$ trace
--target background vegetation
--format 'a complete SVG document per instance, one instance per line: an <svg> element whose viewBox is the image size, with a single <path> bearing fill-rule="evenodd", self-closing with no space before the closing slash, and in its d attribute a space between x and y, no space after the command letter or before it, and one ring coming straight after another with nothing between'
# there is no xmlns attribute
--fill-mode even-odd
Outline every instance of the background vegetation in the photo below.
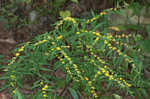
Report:
<svg viewBox="0 0 150 99"><path fill-rule="evenodd" d="M0 51L3 55L0 56L0 76L1 84L0 82L1 89L0 98L5 99L13 98L14 99L86 99L96 99L94 98L103 99L149 99L150 95L150 78L149 80L150 72L150 1L148 0L73 0L12 0L14 1L1 2L0 15L0 21L5 32L1 29L0 35L2 35L0 39L1 45L9 45L9 51L5 53L6 50Z"/></svg>

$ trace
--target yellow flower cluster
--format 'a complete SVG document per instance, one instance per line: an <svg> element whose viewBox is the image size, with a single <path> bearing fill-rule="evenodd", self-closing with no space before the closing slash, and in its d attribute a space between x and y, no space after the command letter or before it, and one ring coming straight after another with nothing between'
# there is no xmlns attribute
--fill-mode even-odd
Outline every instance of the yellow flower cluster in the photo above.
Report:
<svg viewBox="0 0 150 99"><path fill-rule="evenodd" d="M88 24L98 19L100 16L95 16L97 17L93 17L93 18L86 21L86 24Z"/></svg>
<svg viewBox="0 0 150 99"><path fill-rule="evenodd" d="M81 71L79 70L77 65L73 63L70 57L62 50L61 51L61 52L64 56L66 59L67 60L68 60L70 65L72 65L77 74L78 77L82 80L83 80L83 78L81 74Z"/></svg>
<svg viewBox="0 0 150 99"><path fill-rule="evenodd" d="M128 38L132 36L131 34L127 34L129 35L122 33L124 34L119 35L115 35L116 38Z"/></svg>
<svg viewBox="0 0 150 99"><path fill-rule="evenodd" d="M48 41L49 40L44 40L46 39L39 41L34 44L36 46L44 43Z"/></svg>
<svg viewBox="0 0 150 99"><path fill-rule="evenodd" d="M60 47L56 47L56 50L60 51L64 56L66 59L67 60L68 60L70 65L73 65L73 67L76 72L78 76L81 80L85 80L88 81L88 85L90 87L92 95L96 98L98 97L95 91L95 87L92 85L92 81L89 81L89 80L87 77L83 78L81 74L81 71L79 70L77 65L75 63L74 65L71 59ZM74 77L73 78L73 74L68 66L65 67L67 68L65 68L67 72L73 80L79 82L79 80ZM56 55L61 63L64 64L65 64L65 62L60 56ZM81 44L80 40L82 40L80 38L78 40L80 46ZM86 33L89 31L83 31L83 30L81 31ZM80 32L76 32L76 34L80 34Z"/></svg>
<svg viewBox="0 0 150 99"><path fill-rule="evenodd" d="M13 64L16 60L19 55L20 57L20 53L24 51L25 47L30 43L28 41L26 44L20 47L15 55L15 57L13 57L11 61L8 65L9 66ZM11 80L10 82L10 86L13 87L17 86L16 85L16 78L15 74L16 72L17 71L13 70L10 72L14 73L9 76ZM16 94L16 89L15 91L14 89L12 93ZM13 67L15 70L16 66L13 66ZM6 71L8 71L7 69Z"/></svg>
<svg viewBox="0 0 150 99"><path fill-rule="evenodd" d="M83 78L88 82L88 86L90 87L90 91L94 97L94 98L98 98L98 96L95 91L96 88L92 85L92 81L90 81L88 77Z"/></svg>
<svg viewBox="0 0 150 99"><path fill-rule="evenodd" d="M116 11L118 9L116 8L110 8L107 10L112 11Z"/></svg>
<svg viewBox="0 0 150 99"><path fill-rule="evenodd" d="M115 79L113 75L113 72L112 72L106 69L110 69L105 65L104 67L105 68L103 68L96 64L94 60L92 58L90 61L91 65L92 64L98 68L100 70L98 71L97 72L94 77L92 81L95 81L97 77L103 73L104 75L105 76L109 78L109 80L114 80ZM111 74L110 75L110 73L111 73Z"/></svg>
<svg viewBox="0 0 150 99"><path fill-rule="evenodd" d="M67 21L72 21L74 25L75 24L77 23L75 19L71 17L66 17L62 20Z"/></svg>
<svg viewBox="0 0 150 99"><path fill-rule="evenodd" d="M81 38L79 37L77 41L78 41L78 46L76 47L81 48L82 44L81 46ZM81 32L76 32L77 35L81 34L79 33Z"/></svg>
<svg viewBox="0 0 150 99"><path fill-rule="evenodd" d="M114 77L114 73L110 71L106 70L109 69L108 66L105 65L104 68L101 67L94 62L94 60L90 60L90 62L94 65L98 67L99 71L96 72L98 73L96 73L94 78L93 81L95 81L98 76L102 73L104 74L104 76L109 78L109 80L114 80L115 81L123 87L128 86L126 87L131 87L131 84L127 83L122 77L121 79L119 78ZM122 84L122 82L123 82L123 83Z"/></svg>
<svg viewBox="0 0 150 99"><path fill-rule="evenodd" d="M108 13L104 12L106 11L102 11L101 13L100 11L100 16L102 16Z"/></svg>
<svg viewBox="0 0 150 99"><path fill-rule="evenodd" d="M123 53L124 52L120 52L122 51L120 50L115 47L113 47L111 43L110 44L108 40L104 40L104 44L106 44L110 50L111 48L112 50L117 52L119 55L123 56L126 62L130 63L132 63L132 66L134 67L136 65L131 62L133 62L133 60L128 58L128 55ZM116 40L114 39L109 39L114 41ZM107 38L111 38L109 35ZM115 43L118 44L120 42L116 43L118 42ZM128 47L127 45L126 47Z"/></svg>
<svg viewBox="0 0 150 99"><path fill-rule="evenodd" d="M119 80L125 84L126 86L131 87L132 85L128 83L121 77L117 80ZM119 82L118 81L118 83L119 83Z"/></svg>
<svg viewBox="0 0 150 99"><path fill-rule="evenodd" d="M45 86L43 80L41 80L40 85L43 86L41 90L42 90L42 95L44 99L46 99L47 96L46 91L48 89L48 85L46 84Z"/></svg>
<svg viewBox="0 0 150 99"><path fill-rule="evenodd" d="M93 53L91 46L87 46L88 49L89 47L90 54L96 58L100 63L104 65L104 68L100 67L99 66L95 64L94 60L91 59L90 62L91 63L98 67L99 70L101 70L97 72L93 80L94 81L95 81L99 74L100 76L101 73L105 73L105 75L107 78L108 76L110 80L113 80L114 79L113 74L114 74L110 68L106 65L105 66L105 61L104 61L97 56L97 55ZM110 72L112 75L109 75ZM108 72L108 70L109 70L109 71Z"/></svg>
<svg viewBox="0 0 150 99"><path fill-rule="evenodd" d="M92 80L95 81L99 74L100 75L102 73L106 73L104 74L107 78L108 76L110 80L118 81L116 82L118 83L123 86L125 86L120 83L123 82L126 86L130 87L132 85L128 83L124 80L120 80L119 78L119 80L113 77L113 74L115 73L111 72L111 75L109 74L110 72L111 71L113 71L109 68L107 68L109 67L105 65L105 63L105 61L101 60L96 54L95 56L91 49L90 48L91 55L92 55L96 58L97 58L100 63L104 64L105 66L104 65L105 68L100 68L99 66L99 70L101 71L99 71L95 74L95 78ZM122 56L124 57L126 61L131 62L133 62L129 60L126 54L124 54L118 49L116 48L118 47L113 47L109 41L108 40L115 42L117 44L119 44L119 42L117 42L114 38L113 40L113 36L109 33L107 33L107 36L102 36L100 33L96 32L92 32L93 34L97 36L94 42L96 43L100 38L101 37L106 38L106 40L104 40L104 42L107 46L108 45L109 48L115 51L118 51L116 52L120 55L124 55ZM81 32L86 32L84 33L90 32L86 30L82 30ZM111 70L109 72L105 69ZM87 45L87 48L91 47ZM126 47L129 47L127 45L126 43ZM131 65L134 66L134 64ZM75 33L78 34L80 33ZM93 61L94 63L94 60Z"/></svg>
<svg viewBox="0 0 150 99"><path fill-rule="evenodd" d="M73 65L73 67L76 72L78 77L82 80L83 80L83 78L81 74L81 71L79 70L77 65L75 63L74 65L71 59L60 47L56 47L55 42L52 42L52 46L53 44L56 50L61 52L61 53L66 59L67 60L68 60L70 65ZM61 60L63 64L64 63L65 65L65 62ZM68 73L72 74L70 72L72 71L68 71ZM66 68L67 70L69 69L67 68Z"/></svg>
<svg viewBox="0 0 150 99"><path fill-rule="evenodd" d="M126 47L126 48L130 48L129 47L127 43L123 43L115 40L117 39L111 37L113 36L109 33L107 33L107 37L106 38L110 40L112 42L118 45L122 46L122 45ZM119 36L120 38L122 37L120 36ZM111 48L111 47L110 46L110 48Z"/></svg>
<svg viewBox="0 0 150 99"><path fill-rule="evenodd" d="M98 76L102 73L104 73L105 76L109 78L109 80L113 80L120 84L121 85L122 85L120 81L122 81L126 86L130 87L132 85L128 83L124 80L122 78L121 80L116 78L113 76L114 74L110 68L104 63L106 62L101 59L95 54L94 54L92 49L91 46L86 47L89 48L91 55L95 57L100 63L104 65L104 68L101 67L97 65L93 59L90 60L90 63L95 64L93 65L97 66L100 71L99 71L96 73L94 78L93 81L95 81ZM124 85L123 86L124 88Z"/></svg>
<svg viewBox="0 0 150 99"><path fill-rule="evenodd" d="M11 76L10 74L10 78L11 80L10 85L11 87L15 87L16 83L16 77L13 73Z"/></svg>
<svg viewBox="0 0 150 99"><path fill-rule="evenodd" d="M110 40L114 41L113 42L122 46L126 46L124 47L129 48L129 45L128 44L124 42L125 43L121 42L116 41L114 38ZM115 35L115 38L126 38L127 39L132 36L131 34L127 35L125 34L121 34L123 35Z"/></svg>
<svg viewBox="0 0 150 99"><path fill-rule="evenodd" d="M69 66L66 66L65 68L68 74L70 75L71 79L72 79L77 82L79 82L79 80L74 77L73 78L73 74L70 69ZM62 59L64 58L59 57L61 56L56 55L59 60L61 63L62 64L64 65L65 63L66 62Z"/></svg>
<svg viewBox="0 0 150 99"><path fill-rule="evenodd" d="M92 45L92 46L96 44L100 39L100 37L104 37L98 32L92 32L92 35L93 33L96 37L97 36Z"/></svg>
<svg viewBox="0 0 150 99"><path fill-rule="evenodd" d="M19 50L18 48L18 52L20 52L24 51L24 48L26 47L22 46Z"/></svg>
<svg viewBox="0 0 150 99"><path fill-rule="evenodd" d="M82 29L81 32L86 33L88 33L90 31Z"/></svg>
<svg viewBox="0 0 150 99"><path fill-rule="evenodd" d="M64 21L70 21L74 24L76 24L77 23L75 19L71 17L65 17L64 19L59 21L59 22L55 28L58 29L60 25L62 25Z"/></svg>
<svg viewBox="0 0 150 99"><path fill-rule="evenodd" d="M13 57L11 61L8 65L8 66L12 64L16 61L17 57Z"/></svg>
<svg viewBox="0 0 150 99"><path fill-rule="evenodd" d="M78 46L77 46L80 50L82 46L81 39L82 38L78 38Z"/></svg>
<svg viewBox="0 0 150 99"><path fill-rule="evenodd" d="M10 65L14 63L19 55L20 55L20 52L23 52L25 47L30 43L28 41L26 44L20 47L15 55L15 57L13 57L11 61L8 65Z"/></svg>
<svg viewBox="0 0 150 99"><path fill-rule="evenodd" d="M108 14L104 11L102 12L98 15L99 16L93 17L93 18L86 21L86 24L88 24L96 20L102 16L106 14Z"/></svg>

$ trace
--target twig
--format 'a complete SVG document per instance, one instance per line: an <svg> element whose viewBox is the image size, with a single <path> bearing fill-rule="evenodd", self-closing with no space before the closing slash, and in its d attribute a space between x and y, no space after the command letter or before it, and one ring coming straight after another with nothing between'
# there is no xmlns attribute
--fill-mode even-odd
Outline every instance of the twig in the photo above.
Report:
<svg viewBox="0 0 150 99"><path fill-rule="evenodd" d="M13 44L17 44L15 43L17 42L12 39L0 39L0 42Z"/></svg>

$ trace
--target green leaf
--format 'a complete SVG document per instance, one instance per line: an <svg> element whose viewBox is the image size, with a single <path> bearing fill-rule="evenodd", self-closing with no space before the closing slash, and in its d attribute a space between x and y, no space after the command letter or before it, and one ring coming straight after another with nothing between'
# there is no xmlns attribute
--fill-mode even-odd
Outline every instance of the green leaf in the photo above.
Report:
<svg viewBox="0 0 150 99"><path fill-rule="evenodd" d="M117 94L113 94L114 99L122 99L122 97Z"/></svg>
<svg viewBox="0 0 150 99"><path fill-rule="evenodd" d="M34 83L31 89L33 89L39 87L40 80L39 80L35 82Z"/></svg>
<svg viewBox="0 0 150 99"><path fill-rule="evenodd" d="M53 6L55 6L52 8L58 9L61 4L65 2L65 0L54 0Z"/></svg>
<svg viewBox="0 0 150 99"><path fill-rule="evenodd" d="M60 11L59 14L62 18L69 17L71 16L71 14L69 10L65 10L67 11Z"/></svg>
<svg viewBox="0 0 150 99"><path fill-rule="evenodd" d="M10 87L10 85L8 84L4 85L3 85L1 89L0 87L0 91L6 90L5 89Z"/></svg>
<svg viewBox="0 0 150 99"><path fill-rule="evenodd" d="M145 89L141 89L141 92L145 98L143 99L149 99L149 97L147 91Z"/></svg>
<svg viewBox="0 0 150 99"><path fill-rule="evenodd" d="M148 39L143 41L142 40L141 45L144 51L145 50L148 54L150 51L150 40Z"/></svg>
<svg viewBox="0 0 150 99"><path fill-rule="evenodd" d="M146 28L148 33L148 39L150 39L150 26L149 24Z"/></svg>
<svg viewBox="0 0 150 99"><path fill-rule="evenodd" d="M19 99L23 99L22 95L21 94L18 90L17 88L16 91L16 95L18 98Z"/></svg>
<svg viewBox="0 0 150 99"><path fill-rule="evenodd" d="M31 2L31 0L27 0L23 1L26 2L28 4L32 3Z"/></svg>
<svg viewBox="0 0 150 99"><path fill-rule="evenodd" d="M71 0L72 2L77 3L78 3L78 0Z"/></svg>
<svg viewBox="0 0 150 99"><path fill-rule="evenodd" d="M4 76L2 77L0 77L0 81L1 80L9 79L9 77L5 76L7 77Z"/></svg>
<svg viewBox="0 0 150 99"><path fill-rule="evenodd" d="M40 70L45 71L53 72L51 71L54 71L46 68L40 68Z"/></svg>
<svg viewBox="0 0 150 99"><path fill-rule="evenodd" d="M77 93L74 89L70 88L69 89L69 90L73 98L74 99L78 99L78 97Z"/></svg>

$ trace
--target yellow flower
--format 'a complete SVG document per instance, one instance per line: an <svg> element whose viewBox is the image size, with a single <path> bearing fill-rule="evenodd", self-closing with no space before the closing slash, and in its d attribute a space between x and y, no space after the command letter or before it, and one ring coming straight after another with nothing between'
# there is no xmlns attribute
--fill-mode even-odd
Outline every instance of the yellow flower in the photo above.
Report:
<svg viewBox="0 0 150 99"><path fill-rule="evenodd" d="M72 67L77 68L77 65L75 64L72 65L74 66Z"/></svg>
<svg viewBox="0 0 150 99"><path fill-rule="evenodd" d="M91 20L87 20L86 24L88 24L90 21Z"/></svg>
<svg viewBox="0 0 150 99"><path fill-rule="evenodd" d="M111 45L109 42L108 46L110 47Z"/></svg>
<svg viewBox="0 0 150 99"><path fill-rule="evenodd" d="M126 53L125 55L124 53L124 57L127 57Z"/></svg>
<svg viewBox="0 0 150 99"><path fill-rule="evenodd" d="M110 75L109 78L111 80L113 80L114 79L112 75Z"/></svg>
<svg viewBox="0 0 150 99"><path fill-rule="evenodd" d="M92 81L90 81L87 83L91 86L92 85Z"/></svg>
<svg viewBox="0 0 150 99"><path fill-rule="evenodd" d="M24 49L26 47L23 46L20 48Z"/></svg>
<svg viewBox="0 0 150 99"><path fill-rule="evenodd" d="M121 53L121 51L119 50L116 51L119 53Z"/></svg>
<svg viewBox="0 0 150 99"><path fill-rule="evenodd" d="M121 77L120 80L123 80Z"/></svg>
<svg viewBox="0 0 150 99"><path fill-rule="evenodd" d="M72 61L69 61L70 64L72 64Z"/></svg>
<svg viewBox="0 0 150 99"><path fill-rule="evenodd" d="M19 52L24 51L24 48L21 48L17 51Z"/></svg>
<svg viewBox="0 0 150 99"><path fill-rule="evenodd" d="M43 89L42 87L42 90L46 90L45 86Z"/></svg>
<svg viewBox="0 0 150 99"><path fill-rule="evenodd" d="M61 35L56 38L58 39L62 39L64 37Z"/></svg>
<svg viewBox="0 0 150 99"><path fill-rule="evenodd" d="M42 86L44 84L42 80L40 83Z"/></svg>
<svg viewBox="0 0 150 99"><path fill-rule="evenodd" d="M71 61L71 58L68 57L67 60L70 61Z"/></svg>
<svg viewBox="0 0 150 99"><path fill-rule="evenodd" d="M97 74L101 74L100 70L99 72L98 70Z"/></svg>
<svg viewBox="0 0 150 99"><path fill-rule="evenodd" d="M101 11L100 16L107 14L106 12L102 12Z"/></svg>
<svg viewBox="0 0 150 99"><path fill-rule="evenodd" d="M10 75L10 77L13 81L16 77L14 75Z"/></svg>
<svg viewBox="0 0 150 99"><path fill-rule="evenodd" d="M115 50L118 48L114 47L111 49Z"/></svg>
<svg viewBox="0 0 150 99"><path fill-rule="evenodd" d="M15 95L16 93L16 89L12 91Z"/></svg>
<svg viewBox="0 0 150 99"><path fill-rule="evenodd" d="M48 40L42 40L42 43L46 42Z"/></svg>
<svg viewBox="0 0 150 99"><path fill-rule="evenodd" d="M90 88L94 90L96 88L94 86L90 86L92 87Z"/></svg>
<svg viewBox="0 0 150 99"><path fill-rule="evenodd" d="M132 85L127 83L126 85L129 87L133 86Z"/></svg>
<svg viewBox="0 0 150 99"><path fill-rule="evenodd" d="M54 48L50 49L53 51L54 51Z"/></svg>
<svg viewBox="0 0 150 99"><path fill-rule="evenodd" d="M100 33L97 33L94 35L99 36L100 36Z"/></svg>
<svg viewBox="0 0 150 99"><path fill-rule="evenodd" d="M16 57L20 55L20 53L16 53Z"/></svg>
<svg viewBox="0 0 150 99"><path fill-rule="evenodd" d="M106 71L105 76L107 76L108 78L109 74L108 71L107 73Z"/></svg>
<svg viewBox="0 0 150 99"><path fill-rule="evenodd" d="M108 44L108 41L104 40L104 43L107 44Z"/></svg>
<svg viewBox="0 0 150 99"><path fill-rule="evenodd" d="M12 82L10 82L10 84L13 88L14 87L14 83Z"/></svg>
<svg viewBox="0 0 150 99"><path fill-rule="evenodd" d="M48 85L45 85L44 88L47 89L48 87Z"/></svg>
<svg viewBox="0 0 150 99"><path fill-rule="evenodd" d="M43 94L43 97L47 97L47 95L45 94Z"/></svg>
<svg viewBox="0 0 150 99"><path fill-rule="evenodd" d="M91 93L95 93L95 90L91 90Z"/></svg>
<svg viewBox="0 0 150 99"><path fill-rule="evenodd" d="M75 71L79 74L82 73L78 70L79 71Z"/></svg>
<svg viewBox="0 0 150 99"><path fill-rule="evenodd" d="M88 77L84 77L86 78L84 79L88 81L89 80Z"/></svg>
<svg viewBox="0 0 150 99"><path fill-rule="evenodd" d="M80 32L76 32L76 34L80 34Z"/></svg>
<svg viewBox="0 0 150 99"><path fill-rule="evenodd" d="M96 20L96 17L94 17L93 20Z"/></svg>
<svg viewBox="0 0 150 99"><path fill-rule="evenodd" d="M57 47L56 50L61 50L61 48L59 47Z"/></svg>
<svg viewBox="0 0 150 99"><path fill-rule="evenodd" d="M64 60L63 62L62 60L62 64L65 64Z"/></svg>

